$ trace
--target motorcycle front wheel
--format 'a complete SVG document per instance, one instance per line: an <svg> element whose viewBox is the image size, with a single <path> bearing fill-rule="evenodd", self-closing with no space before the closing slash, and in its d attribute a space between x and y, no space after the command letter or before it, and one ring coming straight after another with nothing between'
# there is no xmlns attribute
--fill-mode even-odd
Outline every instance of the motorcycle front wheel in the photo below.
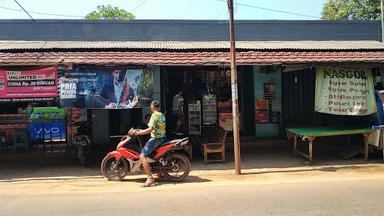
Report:
<svg viewBox="0 0 384 216"><path fill-rule="evenodd" d="M166 159L167 165L172 167L171 168L171 169L164 170L162 173L165 178L170 181L177 182L183 181L189 174L191 167L188 157L182 154L176 153L172 153Z"/></svg>
<svg viewBox="0 0 384 216"><path fill-rule="evenodd" d="M129 170L128 162L126 160L122 159L118 161L116 160L114 156L108 156L108 155L102 160L101 167L101 171L104 176L110 181L117 181L121 180L126 176L127 172L127 170Z"/></svg>

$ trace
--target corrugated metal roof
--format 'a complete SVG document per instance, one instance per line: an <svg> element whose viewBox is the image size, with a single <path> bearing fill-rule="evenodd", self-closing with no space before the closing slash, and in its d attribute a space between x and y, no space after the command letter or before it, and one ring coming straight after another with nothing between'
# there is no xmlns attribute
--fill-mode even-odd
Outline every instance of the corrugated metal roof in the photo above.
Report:
<svg viewBox="0 0 384 216"><path fill-rule="evenodd" d="M0 50L4 51L21 50L49 50L56 49L60 50L99 49L128 49L135 50L139 49L158 50L218 50L229 49L229 41L144 41L0 41ZM384 50L384 43L376 41L237 41L236 45L238 49L249 50Z"/></svg>
<svg viewBox="0 0 384 216"><path fill-rule="evenodd" d="M24 20L7 20L0 20L0 40L51 41L102 41L106 40L111 41L225 41L229 39L228 24L228 20L132 20L128 21L108 20L86 20L82 19L74 20L43 20L35 19L33 23L30 19ZM328 40L335 40L339 41L346 40L381 40L381 25L379 20L369 21L349 21L301 20L236 20L236 39L239 41L269 41Z"/></svg>
<svg viewBox="0 0 384 216"><path fill-rule="evenodd" d="M46 64L50 65L57 64L93 64L97 65L114 64L125 65L129 64L142 65L229 65L230 59L227 51L147 51L143 52L139 51L132 51L128 52L124 51L103 51L61 52L51 51L49 52L0 52L0 65L42 65ZM290 51L241 51L237 53L237 61L239 65L270 64L278 64L335 63L373 63L384 64L384 51Z"/></svg>

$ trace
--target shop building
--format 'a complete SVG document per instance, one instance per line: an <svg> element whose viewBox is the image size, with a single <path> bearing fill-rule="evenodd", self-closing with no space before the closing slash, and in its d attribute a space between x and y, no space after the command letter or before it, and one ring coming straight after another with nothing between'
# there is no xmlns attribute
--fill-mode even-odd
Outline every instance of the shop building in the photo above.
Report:
<svg viewBox="0 0 384 216"><path fill-rule="evenodd" d="M167 113L169 130L173 130L179 117L182 121L181 132L186 135L200 136L206 134L209 128L218 124L230 132L232 123L229 60L228 23L224 21L164 21L142 20L124 22L69 20L48 20L32 22L24 20L0 20L0 66L4 72L36 70L48 67L57 67L57 95L48 99L35 98L28 102L19 102L23 97L3 102L0 110L5 118L19 119L14 116L19 106L24 109L28 106L59 107L66 110L66 143L71 141L72 122L88 119L92 124L94 141L100 145L111 143L111 137L123 134L132 126L136 126L144 121L144 116L149 112L148 107L150 101L156 99L161 101L163 111ZM372 125L367 116L338 115L315 112L316 71L326 68L359 70L363 69L372 72L375 84L379 85L382 78L381 74L384 61L384 46L380 39L380 23L375 21L354 22L294 21L238 21L236 26L240 119L241 136L248 139L265 138L286 138L286 128L295 125L318 126L353 124L364 122L364 126ZM180 97L174 96L182 91L182 110L174 104L181 101ZM10 130L3 129L8 135ZM118 84L118 81L129 85Z"/></svg>

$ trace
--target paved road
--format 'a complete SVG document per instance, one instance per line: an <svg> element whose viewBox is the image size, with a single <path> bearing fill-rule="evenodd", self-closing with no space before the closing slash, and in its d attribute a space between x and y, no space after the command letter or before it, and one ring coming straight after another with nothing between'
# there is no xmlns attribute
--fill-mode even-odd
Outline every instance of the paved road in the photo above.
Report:
<svg viewBox="0 0 384 216"><path fill-rule="evenodd" d="M131 191L124 189L124 192L116 192L100 191L96 185L95 190L81 191L67 191L53 195L41 183L41 191L46 191L37 195L20 193L2 197L0 201L0 215L9 216L26 215L30 216L39 215L61 215L65 216L72 215L88 215L92 216L107 215L133 215L137 216L152 215L156 216L163 215L171 216L176 215L216 215L220 216L233 215L285 215L289 216L306 215L333 215L341 216L360 215L379 216L384 215L384 178L377 178L373 179L350 179L339 181L326 179L318 181L285 183L281 182L260 184L255 181L246 180L242 183L231 181L226 181L216 184L204 182L193 184L180 185L164 184L157 187L144 189L138 188L136 183L132 187L132 182L112 183L114 188L122 188L126 185Z"/></svg>

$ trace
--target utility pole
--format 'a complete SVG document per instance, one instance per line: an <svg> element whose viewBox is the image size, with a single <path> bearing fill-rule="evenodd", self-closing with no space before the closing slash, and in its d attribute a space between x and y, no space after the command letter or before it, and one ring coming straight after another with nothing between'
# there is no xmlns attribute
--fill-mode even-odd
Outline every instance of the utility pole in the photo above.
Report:
<svg viewBox="0 0 384 216"><path fill-rule="evenodd" d="M231 72L231 81L232 103L233 126L234 151L235 174L241 174L240 146L239 123L239 117L238 98L238 94L237 73L236 54L235 41L234 18L233 4L233 0L227 0L228 9L229 15L229 26L230 40Z"/></svg>
<svg viewBox="0 0 384 216"><path fill-rule="evenodd" d="M384 0L381 0L381 23L382 33L381 31L382 35L382 42L384 42Z"/></svg>

